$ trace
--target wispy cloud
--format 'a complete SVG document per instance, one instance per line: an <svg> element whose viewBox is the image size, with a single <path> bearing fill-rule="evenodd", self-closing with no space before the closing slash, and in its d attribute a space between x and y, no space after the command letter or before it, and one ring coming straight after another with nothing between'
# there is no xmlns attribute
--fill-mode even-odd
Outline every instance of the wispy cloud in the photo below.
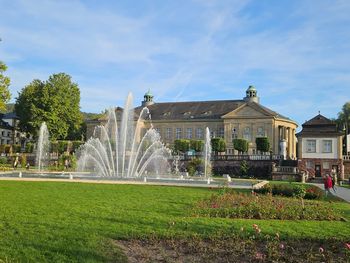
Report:
<svg viewBox="0 0 350 263"><path fill-rule="evenodd" d="M3 40L0 44L0 58L9 65L9 74L12 79L14 94L34 78L46 79L52 73L64 71L71 75L80 85L82 96L82 109L86 111L99 111L110 105L121 104L130 89L134 92L136 104L150 87L157 101L200 100L242 98L248 85L252 84L256 86L264 104L300 122L307 111L311 114L321 108L330 117L336 114L344 102L350 99L348 91L350 83L350 56L349 1L319 0L316 6L312 1L279 1L272 4L265 1L218 1L206 0L166 2L139 1L138 5L124 1L95 3L83 1L60 1L0 0L0 35Z"/></svg>

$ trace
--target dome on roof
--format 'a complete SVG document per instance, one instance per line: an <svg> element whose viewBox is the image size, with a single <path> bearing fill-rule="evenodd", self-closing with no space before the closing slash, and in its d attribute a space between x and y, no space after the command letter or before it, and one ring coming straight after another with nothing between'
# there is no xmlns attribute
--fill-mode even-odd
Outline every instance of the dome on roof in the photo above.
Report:
<svg viewBox="0 0 350 263"><path fill-rule="evenodd" d="M152 93L151 93L149 89L145 94L144 96L151 97L153 97Z"/></svg>
<svg viewBox="0 0 350 263"><path fill-rule="evenodd" d="M247 90L248 91L256 91L256 88L254 86L250 85Z"/></svg>

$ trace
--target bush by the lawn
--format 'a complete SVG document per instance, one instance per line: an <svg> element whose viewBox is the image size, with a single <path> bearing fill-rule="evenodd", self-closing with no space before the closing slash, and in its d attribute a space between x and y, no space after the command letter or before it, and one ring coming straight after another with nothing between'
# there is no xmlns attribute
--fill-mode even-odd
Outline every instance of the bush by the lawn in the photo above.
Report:
<svg viewBox="0 0 350 263"><path fill-rule="evenodd" d="M209 198L195 204L193 211L196 216L202 216L228 218L262 219L296 220L341 220L341 215L335 211L326 203L318 201L309 200L301 202L301 200L297 198L287 198L268 195L262 195L231 192L233 193L225 193L221 195L213 195Z"/></svg>
<svg viewBox="0 0 350 263"><path fill-rule="evenodd" d="M324 195L322 190L317 187L313 186L310 185L306 186L295 184L266 184L265 186L259 189L256 189L255 192L259 194L271 194L275 196L294 197L302 197L305 199L313 200L314 199L321 199Z"/></svg>

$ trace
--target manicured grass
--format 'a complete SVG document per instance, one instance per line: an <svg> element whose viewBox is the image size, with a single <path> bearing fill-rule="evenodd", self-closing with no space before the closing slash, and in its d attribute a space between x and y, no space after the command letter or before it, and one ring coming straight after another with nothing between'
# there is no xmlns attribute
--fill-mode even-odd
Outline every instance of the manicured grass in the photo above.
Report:
<svg viewBox="0 0 350 263"><path fill-rule="evenodd" d="M241 227L253 232L252 224L258 223L263 233L274 235L277 231L283 239L311 239L319 240L331 238L335 238L346 241L350 235L350 222L330 221L297 221L229 219L217 218L192 217L191 208L197 201L210 195L218 190L213 189L174 187L96 184L49 182L0 181L0 261L11 262L101 262L109 261L122 262L123 257L113 244L112 240L145 237L150 235L165 236L189 236L198 234L204 236L220 233L227 234L240 232ZM349 204L341 202L333 202L328 204L343 213L346 219L350 221L350 210Z"/></svg>

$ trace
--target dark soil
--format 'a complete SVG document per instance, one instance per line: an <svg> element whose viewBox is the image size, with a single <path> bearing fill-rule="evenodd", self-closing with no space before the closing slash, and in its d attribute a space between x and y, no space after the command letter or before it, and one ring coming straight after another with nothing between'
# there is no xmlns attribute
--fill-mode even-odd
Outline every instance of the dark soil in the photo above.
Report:
<svg viewBox="0 0 350 263"><path fill-rule="evenodd" d="M316 241L299 241L287 242L281 241L277 238L272 238L269 240L245 239L239 238L224 238L206 239L198 238L176 239L161 239L155 238L139 240L121 240L115 241L117 245L127 257L129 263L158 262L199 262L204 263L211 262L215 263L230 262L329 262L350 262L350 251L345 248L344 242L336 241L314 242Z"/></svg>

